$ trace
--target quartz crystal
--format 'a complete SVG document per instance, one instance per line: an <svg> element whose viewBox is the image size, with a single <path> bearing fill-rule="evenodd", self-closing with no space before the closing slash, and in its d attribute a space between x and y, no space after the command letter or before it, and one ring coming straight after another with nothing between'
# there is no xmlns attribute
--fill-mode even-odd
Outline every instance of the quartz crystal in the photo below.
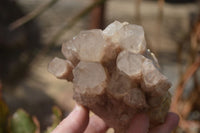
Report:
<svg viewBox="0 0 200 133"><path fill-rule="evenodd" d="M116 64L118 69L123 72L127 75L134 80L135 79L141 79L142 73L142 69L143 61L145 58L145 57L139 54L135 54L127 51L124 51L120 53L117 58Z"/></svg>
<svg viewBox="0 0 200 133"><path fill-rule="evenodd" d="M100 63L92 62L88 62L80 61L79 63L73 71L74 78L73 82L74 86L76 92L83 94L100 95L100 94L104 93L104 89L106 86L107 80L107 76L104 68Z"/></svg>
<svg viewBox="0 0 200 133"><path fill-rule="evenodd" d="M72 73L73 67L74 67L70 61L61 59L56 57L49 63L49 66L47 66L51 69L48 69L50 73L51 73L57 77L58 78L62 79L66 79L70 81L72 81L73 77Z"/></svg>
<svg viewBox="0 0 200 133"><path fill-rule="evenodd" d="M107 26L107 27L104 31L103 29L104 37L108 40L109 40L116 45L120 45L120 47L126 50L137 54L140 53L144 53L146 49L146 43L144 35L144 31L142 27L138 25L128 24L127 22L121 23L117 21L116 21Z"/></svg>
<svg viewBox="0 0 200 133"><path fill-rule="evenodd" d="M58 78L65 79L73 82L74 95L73 97L76 102L86 107L104 120L110 127L114 128L116 133L125 133L131 120L136 113L144 112L148 114L150 119L150 127L153 127L164 122L171 102L171 96L168 90L171 86L171 84L166 77L161 73L156 65L157 61L153 60L146 54L150 52L146 48L146 43L143 29L141 26L130 24L126 22L122 23L116 21L108 25L107 29L102 30L98 29L82 31L76 36L62 45L62 52L66 59L54 58L49 64L48 70ZM152 52L148 55L154 55Z"/></svg>
<svg viewBox="0 0 200 133"><path fill-rule="evenodd" d="M152 61L148 59L146 59L143 63L142 69L143 80L142 85L141 83L143 89L145 92L149 92L153 95L164 95L169 88L170 88L171 84L171 83L167 81L167 77L166 77L158 71L158 70L154 65Z"/></svg>

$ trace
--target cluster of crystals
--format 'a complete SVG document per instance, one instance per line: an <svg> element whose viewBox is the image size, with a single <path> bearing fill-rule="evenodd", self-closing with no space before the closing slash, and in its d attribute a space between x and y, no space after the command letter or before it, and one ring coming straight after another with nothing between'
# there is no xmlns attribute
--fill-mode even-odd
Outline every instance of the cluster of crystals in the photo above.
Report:
<svg viewBox="0 0 200 133"><path fill-rule="evenodd" d="M98 29L82 31L75 37L62 45L62 52L66 59L66 60L55 57L49 64L48 70L58 78L65 79L73 82L74 88L74 98L78 103L87 107L102 118L106 123L117 131L122 133L134 115L139 112L145 112L149 114L152 126L159 124L164 121L166 113L168 112L171 97L168 91L171 85L167 78L159 71L155 64L155 62L148 57L149 54L146 48L146 44L143 27L136 25L126 23L128 22L121 23L116 21L108 25L107 29L102 30Z"/></svg>

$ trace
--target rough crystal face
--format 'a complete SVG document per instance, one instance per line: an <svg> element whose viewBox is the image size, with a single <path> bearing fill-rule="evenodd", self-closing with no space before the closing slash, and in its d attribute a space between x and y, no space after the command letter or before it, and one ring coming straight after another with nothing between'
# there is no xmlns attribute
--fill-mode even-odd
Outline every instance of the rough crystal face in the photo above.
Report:
<svg viewBox="0 0 200 133"><path fill-rule="evenodd" d="M103 34L101 30L95 29L96 30L82 31L78 34L78 35L68 42L63 45L62 50L63 53L65 57L73 62L77 62L76 60L88 61L97 62L101 62L105 53L106 47L108 46L106 41L104 39L102 34Z"/></svg>
<svg viewBox="0 0 200 133"><path fill-rule="evenodd" d="M109 40L115 44L120 46L121 48L134 53L138 54L138 53L142 54L145 52L146 48L146 43L144 33L144 31L142 27L137 25L129 24L127 22L121 23L117 21L115 21L106 28L105 28L103 32L105 37L105 38Z"/></svg>
<svg viewBox="0 0 200 133"><path fill-rule="evenodd" d="M120 72L115 72L114 74L113 72L111 79L110 77L110 81L106 89L107 90L107 94L108 93L114 97L114 98L119 99L123 99L123 97L128 93L128 89L129 91L132 87L133 86L132 83L131 79L127 76L123 74L118 73ZM137 87L136 85L133 87Z"/></svg>
<svg viewBox="0 0 200 133"><path fill-rule="evenodd" d="M73 71L74 78L73 80L74 88L77 93L85 94L98 95L102 94L104 92L107 81L107 76L103 66L99 63L93 62L87 62L81 61L76 67Z"/></svg>
<svg viewBox="0 0 200 133"><path fill-rule="evenodd" d="M79 44L77 40L76 42L76 37L73 38L73 39L67 42L63 43L62 48L62 52L66 59L72 62L74 66L75 65L79 62L78 56Z"/></svg>
<svg viewBox="0 0 200 133"><path fill-rule="evenodd" d="M126 95L125 94L123 101L124 99L125 104L126 104L134 109L138 109L141 110L147 108L148 106L146 102L145 96L141 89L135 88L131 88L133 89L130 89Z"/></svg>
<svg viewBox="0 0 200 133"><path fill-rule="evenodd" d="M116 64L118 69L126 74L134 80L135 79L141 79L142 73L142 65L145 58L145 57L139 54L135 54L127 51L124 51L122 52L118 55Z"/></svg>
<svg viewBox="0 0 200 133"><path fill-rule="evenodd" d="M168 110L170 106L171 100L171 96L168 91L163 97L163 98L159 106L153 107L150 108L148 112L151 122L150 125L152 127L158 125L159 123L163 123L165 121L165 117L163 117L167 115L167 111L165 110Z"/></svg>
<svg viewBox="0 0 200 133"><path fill-rule="evenodd" d="M141 54L145 52L146 48L146 43L144 35L144 31L142 27L137 25L134 25L128 24L124 26L118 31L120 32L118 32L120 39L120 45L125 49L132 52L137 54L139 53Z"/></svg>
<svg viewBox="0 0 200 133"><path fill-rule="evenodd" d="M67 60L64 60L56 57L49 63L48 70L48 71L54 75L58 78L62 79L66 79L70 81L72 81L73 77L72 72L73 66L71 62Z"/></svg>
<svg viewBox="0 0 200 133"><path fill-rule="evenodd" d="M152 61L148 59L146 59L143 64L142 68L144 69L142 70L143 76L143 84L142 82L143 89L144 91L152 93L152 95L163 95L167 92L171 85L171 84L165 76L159 72L159 71L154 65Z"/></svg>
<svg viewBox="0 0 200 133"><path fill-rule="evenodd" d="M102 31L98 29L94 30L83 31L71 40L62 45L62 52L67 60L57 58L53 59L49 66L48 70L58 78L63 78L73 82L74 88L74 94L73 98L80 104L88 108L103 119L110 127L114 128L117 133L124 133L128 127L130 122L136 113L144 112L149 115L151 128L163 122L170 106L171 96L168 91L171 85L167 78L156 68L157 59L151 60L147 54L146 43L143 29L141 26L129 24L126 22L122 23L115 21Z"/></svg>
<svg viewBox="0 0 200 133"><path fill-rule="evenodd" d="M115 43L119 42L118 32L123 26L129 24L127 22L121 23L119 21L115 21L109 25L103 30L103 35L104 33L105 38L109 39L113 42Z"/></svg>

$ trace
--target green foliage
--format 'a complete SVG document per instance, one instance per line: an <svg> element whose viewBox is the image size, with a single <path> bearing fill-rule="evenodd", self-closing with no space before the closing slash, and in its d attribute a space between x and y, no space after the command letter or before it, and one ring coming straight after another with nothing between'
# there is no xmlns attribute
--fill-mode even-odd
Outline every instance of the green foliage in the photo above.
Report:
<svg viewBox="0 0 200 133"><path fill-rule="evenodd" d="M62 116L62 114L59 108L55 106L52 108L53 114L53 122L51 126L47 128L48 129L44 132L47 133L51 133L56 126L58 125L61 120Z"/></svg>
<svg viewBox="0 0 200 133"><path fill-rule="evenodd" d="M24 110L20 109L18 109L13 115L10 120L10 127L11 133L35 133L35 132L37 128L36 124L34 123L32 119Z"/></svg>
<svg viewBox="0 0 200 133"><path fill-rule="evenodd" d="M31 117L27 112L22 109L18 109L13 115L8 118L9 116L9 110L7 104L3 101L2 96L1 85L0 87L0 133L39 133L40 131L39 126L40 126L38 121L36 117ZM52 109L53 115L53 122L51 126L46 129L45 133L51 133L51 132L60 122L62 118L62 114L60 109L58 107L54 106Z"/></svg>
<svg viewBox="0 0 200 133"><path fill-rule="evenodd" d="M22 109L18 109L11 117L8 122L8 115L9 113L7 105L0 99L0 133L5 133L9 132L10 133L39 133L39 124L34 121L29 114ZM47 128L47 130L43 133L51 133L55 127L59 124L62 118L62 114L60 109L58 107L54 106L52 109L53 113L53 122L51 126ZM7 125L8 123L9 127Z"/></svg>
<svg viewBox="0 0 200 133"><path fill-rule="evenodd" d="M5 133L6 132L7 122L8 114L9 110L8 112L8 107L7 106L1 98L0 99L0 133Z"/></svg>

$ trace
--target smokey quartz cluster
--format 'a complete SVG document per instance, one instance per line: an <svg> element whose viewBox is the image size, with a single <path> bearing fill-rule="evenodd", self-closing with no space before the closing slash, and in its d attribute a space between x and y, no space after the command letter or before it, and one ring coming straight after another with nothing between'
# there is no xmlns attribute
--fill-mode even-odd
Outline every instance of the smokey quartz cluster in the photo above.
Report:
<svg viewBox="0 0 200 133"><path fill-rule="evenodd" d="M80 104L88 108L97 115L101 117L109 126L114 128L117 133L124 133L130 122L136 113L145 112L150 116L151 127L152 127L163 122L168 111L170 104L171 97L168 91L171 85L167 78L161 73L157 67L157 62L150 56L153 54L146 49L146 42L143 28L141 26L130 24L126 22L122 23L115 21L109 25L103 30L97 29L82 31L72 39L62 45L62 52L66 59L61 59L56 57L49 63L48 70L50 72L58 78L67 80L73 82L74 96L73 98Z"/></svg>

